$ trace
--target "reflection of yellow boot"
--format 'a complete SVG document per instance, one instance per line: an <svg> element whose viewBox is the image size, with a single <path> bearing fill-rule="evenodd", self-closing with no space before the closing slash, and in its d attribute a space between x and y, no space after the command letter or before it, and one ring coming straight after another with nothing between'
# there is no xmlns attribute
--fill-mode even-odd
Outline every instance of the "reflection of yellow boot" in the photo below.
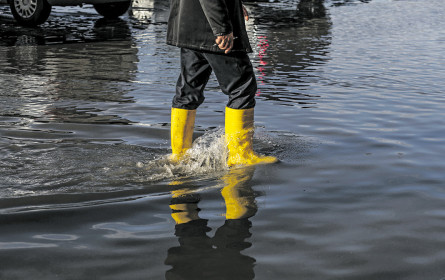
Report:
<svg viewBox="0 0 445 280"><path fill-rule="evenodd" d="M228 146L229 153L227 162L229 166L238 165L250 165L257 164L274 163L278 161L278 159L271 156L264 156L256 154L253 150L253 145L252 145L254 129L254 109L233 109L226 107L225 126L225 132L226 142Z"/></svg>
<svg viewBox="0 0 445 280"><path fill-rule="evenodd" d="M176 190L172 192L172 200L170 206L172 212L171 217L175 220L176 224L182 224L187 223L194 220L198 220L199 218L198 214L199 210L198 206L199 198L190 194L187 190Z"/></svg>
<svg viewBox="0 0 445 280"><path fill-rule="evenodd" d="M192 145L192 141L194 125L195 122L196 110L189 110L176 108L172 108L171 115L171 140L172 154L170 158L173 162L177 162L181 160L188 149L190 149Z"/></svg>
<svg viewBox="0 0 445 280"><path fill-rule="evenodd" d="M225 202L226 208L226 219L238 219L249 218L255 215L257 208L254 192L249 183L253 175L254 171L253 167L244 168L232 169L222 178L225 185L221 192Z"/></svg>

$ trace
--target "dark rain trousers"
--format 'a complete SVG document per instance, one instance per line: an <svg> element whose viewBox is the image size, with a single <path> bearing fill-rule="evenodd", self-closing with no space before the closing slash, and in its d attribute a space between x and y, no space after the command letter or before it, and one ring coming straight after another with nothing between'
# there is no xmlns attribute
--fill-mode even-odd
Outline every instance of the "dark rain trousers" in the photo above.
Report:
<svg viewBox="0 0 445 280"><path fill-rule="evenodd" d="M228 54L213 53L197 51L185 48L181 48L181 72L176 85L176 94L173 99L172 107L177 108L191 110L197 109L203 102L205 98L203 92L213 70L223 93L229 96L229 100L226 106L233 109L247 109L255 107L255 96L257 89L257 85L252 65L246 52L232 52Z"/></svg>

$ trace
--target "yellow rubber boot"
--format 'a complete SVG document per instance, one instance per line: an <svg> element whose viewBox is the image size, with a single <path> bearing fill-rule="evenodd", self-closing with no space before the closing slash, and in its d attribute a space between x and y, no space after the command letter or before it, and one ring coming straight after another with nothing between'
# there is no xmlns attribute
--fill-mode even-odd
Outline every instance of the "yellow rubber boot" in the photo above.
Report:
<svg viewBox="0 0 445 280"><path fill-rule="evenodd" d="M246 165L263 164L274 163L278 161L277 158L270 156L264 156L256 154L253 150L253 143L252 145L254 130L254 109L233 109L226 107L225 122L225 137L228 148L228 166L239 165Z"/></svg>
<svg viewBox="0 0 445 280"><path fill-rule="evenodd" d="M194 125L195 122L196 110L189 110L176 108L172 108L171 115L171 140L172 154L170 157L170 161L176 162L180 161L184 156L188 149L190 149L192 145L192 141Z"/></svg>

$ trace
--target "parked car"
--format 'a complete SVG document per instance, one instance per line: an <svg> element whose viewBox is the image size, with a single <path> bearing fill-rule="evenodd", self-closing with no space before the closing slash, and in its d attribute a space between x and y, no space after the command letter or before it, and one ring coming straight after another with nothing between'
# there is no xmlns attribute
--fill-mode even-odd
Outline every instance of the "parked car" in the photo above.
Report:
<svg viewBox="0 0 445 280"><path fill-rule="evenodd" d="M14 17L19 24L27 26L35 26L44 23L48 18L51 12L52 6L74 6L86 4L92 4L97 12L106 18L116 18L122 15L127 11L131 4L131 0L5 0L9 3L11 11Z"/></svg>

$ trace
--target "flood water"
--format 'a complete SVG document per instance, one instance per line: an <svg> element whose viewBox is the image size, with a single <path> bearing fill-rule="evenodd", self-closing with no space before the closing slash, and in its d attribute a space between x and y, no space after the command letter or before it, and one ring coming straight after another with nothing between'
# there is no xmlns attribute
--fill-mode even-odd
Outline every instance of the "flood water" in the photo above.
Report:
<svg viewBox="0 0 445 280"><path fill-rule="evenodd" d="M19 27L12 21L7 5L0 8L0 279L339 279L409 279L443 279L445 275L445 96L445 3L441 0L383 0L361 1L332 0L308 10L294 1L244 3L252 15L247 27L255 53L251 54L259 85L255 115L256 121L255 149L261 153L276 156L282 161L277 164L228 170L225 166L223 137L225 97L213 77L206 88L206 102L198 109L191 160L181 165L171 165L166 158L169 153L170 106L179 69L178 49L165 44L168 0L135 1L137 7L117 21L104 21L90 8L54 8L49 21L38 28ZM181 219L189 222L175 225Z"/></svg>

